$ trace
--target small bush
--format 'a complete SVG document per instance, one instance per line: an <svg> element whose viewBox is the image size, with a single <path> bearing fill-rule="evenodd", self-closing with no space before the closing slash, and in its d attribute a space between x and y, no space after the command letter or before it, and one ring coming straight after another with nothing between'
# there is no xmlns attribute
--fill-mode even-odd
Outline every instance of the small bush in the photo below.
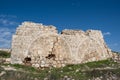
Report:
<svg viewBox="0 0 120 80"><path fill-rule="evenodd" d="M36 72L38 70L33 67L24 65L16 64L12 64L14 65L10 65L18 69L21 68L25 70L25 71Z"/></svg>
<svg viewBox="0 0 120 80"><path fill-rule="evenodd" d="M103 79L101 80L106 80L107 78L106 79L107 75L109 78L111 75L120 76L120 69L119 64L115 62L111 59L106 59L108 60L104 60L91 62L80 64L70 64L64 67L58 68L47 68L43 70L39 70L30 66L28 66L17 64L4 64L4 66L8 66L8 65L17 69L19 70L17 71L21 71L20 75L24 78L24 76L26 77L30 76L28 77L37 78L39 80L44 80L44 78L47 78L49 80L63 80L63 79L66 75L69 78L77 80L93 80L93 78L101 77L102 76L104 78L105 76L105 79ZM27 78L29 79L25 79L27 80L35 80L33 79ZM15 78L18 80L20 79ZM114 66L111 65L115 64L114 65ZM24 80L24 79L20 78L23 80ZM116 67L117 66L119 67Z"/></svg>
<svg viewBox="0 0 120 80"><path fill-rule="evenodd" d="M4 58L9 58L11 54L8 52L4 51L0 51L0 59L1 57Z"/></svg>

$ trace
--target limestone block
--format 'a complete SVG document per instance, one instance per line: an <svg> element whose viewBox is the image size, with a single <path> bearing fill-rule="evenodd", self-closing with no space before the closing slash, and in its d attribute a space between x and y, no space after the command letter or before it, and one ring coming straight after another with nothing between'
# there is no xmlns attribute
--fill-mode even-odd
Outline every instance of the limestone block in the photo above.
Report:
<svg viewBox="0 0 120 80"><path fill-rule="evenodd" d="M48 67L49 67L49 64L46 64L43 66Z"/></svg>
<svg viewBox="0 0 120 80"><path fill-rule="evenodd" d="M65 67L65 64L61 64L62 67Z"/></svg>
<svg viewBox="0 0 120 80"><path fill-rule="evenodd" d="M56 67L59 67L57 68L61 67L61 64L57 64Z"/></svg>
<svg viewBox="0 0 120 80"><path fill-rule="evenodd" d="M58 66L54 65L52 66L56 68Z"/></svg>
<svg viewBox="0 0 120 80"><path fill-rule="evenodd" d="M55 61L53 61L54 66L57 62Z"/></svg>
<svg viewBox="0 0 120 80"><path fill-rule="evenodd" d="M56 58L54 59L57 61L60 59Z"/></svg>
<svg viewBox="0 0 120 80"><path fill-rule="evenodd" d="M39 66L39 64L35 64L34 67L38 68Z"/></svg>

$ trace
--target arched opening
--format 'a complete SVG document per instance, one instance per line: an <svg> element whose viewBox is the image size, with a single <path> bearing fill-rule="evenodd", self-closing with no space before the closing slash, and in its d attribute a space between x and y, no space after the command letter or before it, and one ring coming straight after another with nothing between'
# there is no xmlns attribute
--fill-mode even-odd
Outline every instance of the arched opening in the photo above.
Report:
<svg viewBox="0 0 120 80"><path fill-rule="evenodd" d="M37 39L33 41L28 50L28 55L29 55L31 56L31 62L30 60L30 59L27 58L28 61L26 62L29 62L29 60L32 64L33 66L37 64L38 65L40 66L38 67L49 67L51 64L52 66L55 65L61 64L59 65L70 62L71 54L70 48L69 47L65 40L59 37L60 36L52 35L47 35L45 36L41 36L37 38Z"/></svg>
<svg viewBox="0 0 120 80"><path fill-rule="evenodd" d="M25 57L23 63L26 65L31 65L31 57L27 57L29 56Z"/></svg>

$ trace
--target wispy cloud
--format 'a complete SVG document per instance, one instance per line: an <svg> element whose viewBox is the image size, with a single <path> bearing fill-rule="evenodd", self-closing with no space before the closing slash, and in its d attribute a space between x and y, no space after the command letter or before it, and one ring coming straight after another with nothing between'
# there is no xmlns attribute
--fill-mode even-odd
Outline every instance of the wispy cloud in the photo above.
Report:
<svg viewBox="0 0 120 80"><path fill-rule="evenodd" d="M0 15L0 26L12 26L20 24L14 20L18 17L17 16L11 15L2 15L4 14Z"/></svg>
<svg viewBox="0 0 120 80"><path fill-rule="evenodd" d="M111 46L118 46L118 43L115 43Z"/></svg>
<svg viewBox="0 0 120 80"><path fill-rule="evenodd" d="M10 48L11 46L11 42L12 36L15 31L14 27L18 25L19 23L17 21L17 16L12 15L8 15L0 14L0 48Z"/></svg>
<svg viewBox="0 0 120 80"><path fill-rule="evenodd" d="M110 35L112 34L110 32L106 32L102 34L105 36Z"/></svg>
<svg viewBox="0 0 120 80"><path fill-rule="evenodd" d="M118 42L109 44L107 45L113 50L111 51L115 51L120 52L120 46L119 48L120 42Z"/></svg>
<svg viewBox="0 0 120 80"><path fill-rule="evenodd" d="M0 28L0 48L10 48L10 47L12 36L15 31L15 29L5 28Z"/></svg>
<svg viewBox="0 0 120 80"><path fill-rule="evenodd" d="M14 15L10 15L0 14L0 17L4 18L8 17L7 18L9 17L10 18L16 18L18 17Z"/></svg>
<svg viewBox="0 0 120 80"><path fill-rule="evenodd" d="M14 21L12 21L5 19L0 19L0 25L4 26L8 26L17 25L18 23Z"/></svg>

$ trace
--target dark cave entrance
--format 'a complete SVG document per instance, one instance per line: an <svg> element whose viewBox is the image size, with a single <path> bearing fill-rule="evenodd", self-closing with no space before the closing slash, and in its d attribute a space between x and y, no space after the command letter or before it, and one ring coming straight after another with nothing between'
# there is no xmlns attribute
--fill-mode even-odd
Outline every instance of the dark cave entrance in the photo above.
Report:
<svg viewBox="0 0 120 80"><path fill-rule="evenodd" d="M31 65L31 57L25 57L23 63L26 65Z"/></svg>

